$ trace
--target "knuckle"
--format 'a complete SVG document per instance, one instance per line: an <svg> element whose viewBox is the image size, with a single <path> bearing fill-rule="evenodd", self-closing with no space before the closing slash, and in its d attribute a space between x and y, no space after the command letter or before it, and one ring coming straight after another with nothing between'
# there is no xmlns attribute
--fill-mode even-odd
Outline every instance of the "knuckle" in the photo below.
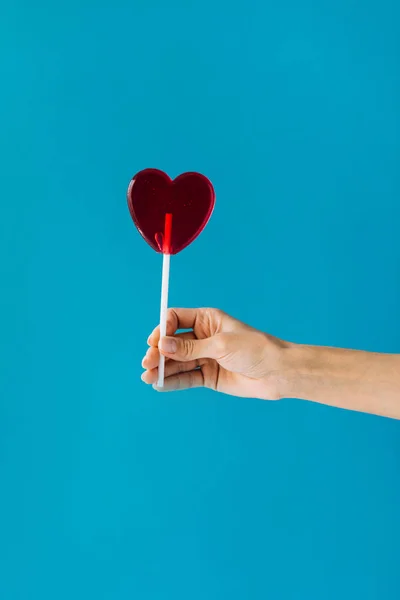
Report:
<svg viewBox="0 0 400 600"><path fill-rule="evenodd" d="M206 312L206 316L205 320L207 324L209 331L215 334L219 331L221 331L227 315L221 309L215 308L209 308Z"/></svg>
<svg viewBox="0 0 400 600"><path fill-rule="evenodd" d="M183 374L178 374L177 386L177 390L181 390L185 389L185 378Z"/></svg>
<svg viewBox="0 0 400 600"><path fill-rule="evenodd" d="M219 326L223 326L222 325L226 320L229 316L226 312L220 309L213 309L212 311L212 315L215 321L218 322Z"/></svg>
<svg viewBox="0 0 400 600"><path fill-rule="evenodd" d="M187 358L193 355L194 349L194 340L190 339L186 339L183 343L182 348L182 356L186 358Z"/></svg>
<svg viewBox="0 0 400 600"><path fill-rule="evenodd" d="M167 323L172 325L175 327L178 321L177 315L175 309L173 308L169 308L167 311Z"/></svg>
<svg viewBox="0 0 400 600"><path fill-rule="evenodd" d="M194 374L193 372L189 372L188 375L188 386L189 388L193 388L194 386Z"/></svg>
<svg viewBox="0 0 400 600"><path fill-rule="evenodd" d="M178 374L184 373L186 370L186 363L184 362L178 362L174 364L175 372Z"/></svg>

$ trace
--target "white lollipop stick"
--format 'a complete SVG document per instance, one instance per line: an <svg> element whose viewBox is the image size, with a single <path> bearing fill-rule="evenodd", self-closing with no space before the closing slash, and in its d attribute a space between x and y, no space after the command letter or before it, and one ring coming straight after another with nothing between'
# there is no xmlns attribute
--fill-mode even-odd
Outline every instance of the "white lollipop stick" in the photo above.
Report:
<svg viewBox="0 0 400 600"><path fill-rule="evenodd" d="M162 277L161 296L160 319L160 339L166 335L168 300L169 285L170 263L170 248L172 224L172 214L166 214L165 221L165 228L163 246L163 258ZM160 354L157 388L163 388L164 384L165 366L165 357Z"/></svg>
<svg viewBox="0 0 400 600"><path fill-rule="evenodd" d="M160 339L166 335L167 314L168 302L169 279L170 265L170 254L163 254L162 280L161 297L160 322ZM165 356L160 354L158 377L157 387L162 388L164 384L165 360Z"/></svg>

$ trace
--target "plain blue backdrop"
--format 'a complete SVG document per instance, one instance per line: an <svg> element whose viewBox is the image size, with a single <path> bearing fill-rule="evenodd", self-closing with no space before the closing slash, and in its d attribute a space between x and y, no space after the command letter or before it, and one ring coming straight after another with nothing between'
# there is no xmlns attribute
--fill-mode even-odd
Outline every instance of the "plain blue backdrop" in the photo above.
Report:
<svg viewBox="0 0 400 600"><path fill-rule="evenodd" d="M231 398L202 390L162 396L140 382L141 364L148 334L158 321L161 260L141 239L130 220L125 196L130 177L144 167L161 168L172 176L194 169L212 178L217 194L216 210L204 234L172 262L171 305L219 307L264 330L293 341L392 352L400 352L400 301L399 180L400 133L399 4L395 0L255 1L129 0L66 2L8 0L2 4L0 19L0 171L2 216L0 223L0 600L55 600L93 598L97 600L332 599L392 600L400 595L400 423L292 400L275 403Z"/></svg>

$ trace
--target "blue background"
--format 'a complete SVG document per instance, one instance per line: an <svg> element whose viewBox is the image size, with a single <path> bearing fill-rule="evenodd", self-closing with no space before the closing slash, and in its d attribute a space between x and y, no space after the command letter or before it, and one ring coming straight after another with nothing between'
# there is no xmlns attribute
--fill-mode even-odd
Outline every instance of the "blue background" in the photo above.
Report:
<svg viewBox="0 0 400 600"><path fill-rule="evenodd" d="M185 306L215 305L264 330L293 341L393 352L400 350L399 132L399 4L395 0L357 1L346 0L261 2L172 1L54 2L10 0L2 4L0 23L1 112L0 169L2 217L0 223L0 599L158 599L395 599L400 595L400 423L292 400L275 403L230 398L202 390L166 396L147 388L139 379L147 335L158 321L161 261L134 230L124 195L131 176L144 167L158 167L173 175L196 169L211 178L217 191L217 209L201 238L172 261L171 304Z"/></svg>

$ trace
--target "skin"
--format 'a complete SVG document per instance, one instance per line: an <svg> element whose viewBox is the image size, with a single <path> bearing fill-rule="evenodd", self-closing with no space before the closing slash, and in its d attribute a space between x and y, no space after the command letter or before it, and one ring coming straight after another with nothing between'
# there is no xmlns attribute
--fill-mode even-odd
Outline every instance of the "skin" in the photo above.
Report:
<svg viewBox="0 0 400 600"><path fill-rule="evenodd" d="M173 391L199 387L205 387L234 396L274 400L291 397L298 398L347 409L400 419L400 355L374 353L336 348L309 346L289 343L257 330L216 309L209 308L191 309L169 309L167 321L167 336L160 341L159 326L152 332L148 339L149 348L142 362L145 371L141 377L144 382L155 386L158 374L158 366L160 351L166 358L164 387L158 391Z"/></svg>

